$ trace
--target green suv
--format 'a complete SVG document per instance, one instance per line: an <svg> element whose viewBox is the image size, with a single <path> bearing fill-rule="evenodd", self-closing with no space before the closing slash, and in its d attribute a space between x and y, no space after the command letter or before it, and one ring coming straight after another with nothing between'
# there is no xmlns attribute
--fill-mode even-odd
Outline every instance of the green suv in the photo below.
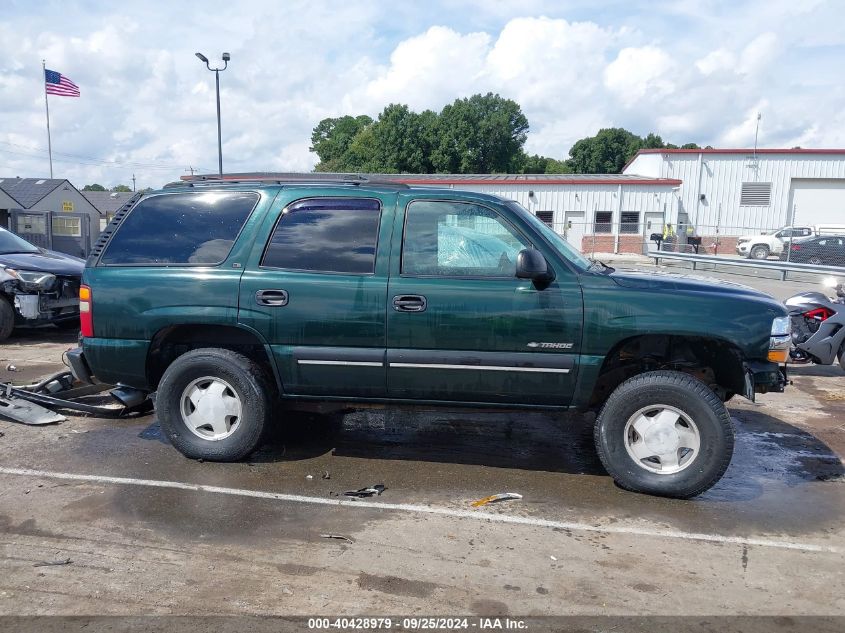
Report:
<svg viewBox="0 0 845 633"><path fill-rule="evenodd" d="M560 236L515 201L478 193L354 180L227 178L181 182L149 194L116 214L87 262L80 294L82 346L68 354L77 378L121 385L121 393L154 393L158 418L171 443L187 457L226 461L243 459L257 448L270 422L285 423L284 404L304 400L546 408L596 411L595 444L604 466L619 484L630 490L687 498L710 488L722 476L732 456L735 430L723 403L737 394L753 399L755 392L782 391L787 378L781 367L789 343L789 323L784 307L772 298L741 286L656 273L622 272L583 257Z"/></svg>

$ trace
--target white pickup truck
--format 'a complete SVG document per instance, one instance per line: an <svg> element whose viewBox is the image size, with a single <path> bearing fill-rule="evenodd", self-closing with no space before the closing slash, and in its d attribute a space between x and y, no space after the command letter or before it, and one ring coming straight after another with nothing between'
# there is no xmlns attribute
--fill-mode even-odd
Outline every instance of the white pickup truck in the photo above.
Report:
<svg viewBox="0 0 845 633"><path fill-rule="evenodd" d="M736 253L742 256L753 259L766 259L770 256L778 256L784 251L784 244L790 240L806 237L811 235L832 234L845 234L845 225L830 225L800 226L787 226L768 233L754 235L750 234L737 237Z"/></svg>

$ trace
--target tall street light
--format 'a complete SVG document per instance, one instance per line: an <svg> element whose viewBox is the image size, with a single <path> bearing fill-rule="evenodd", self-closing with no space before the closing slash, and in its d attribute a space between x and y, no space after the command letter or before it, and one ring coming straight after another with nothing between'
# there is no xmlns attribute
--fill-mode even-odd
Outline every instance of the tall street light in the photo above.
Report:
<svg viewBox="0 0 845 633"><path fill-rule="evenodd" d="M227 67L231 57L229 53L225 52L221 55L225 65L221 68L211 68L208 58L201 53L197 52L196 57L206 64L207 68L215 73L216 85L217 122L218 132L218 146L219 168L219 173L222 177L223 172L222 163L222 143L221 124L220 101L220 93L219 72L224 71Z"/></svg>

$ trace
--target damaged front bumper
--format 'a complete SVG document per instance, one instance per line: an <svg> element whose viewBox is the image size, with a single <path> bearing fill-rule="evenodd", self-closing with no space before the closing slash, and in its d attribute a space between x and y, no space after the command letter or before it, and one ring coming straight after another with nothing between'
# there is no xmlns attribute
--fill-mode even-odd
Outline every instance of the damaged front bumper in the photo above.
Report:
<svg viewBox="0 0 845 633"><path fill-rule="evenodd" d="M748 361L743 364L745 375L745 391L744 396L754 402L756 393L783 392L785 387L788 383L786 365L780 365L774 362L764 361Z"/></svg>
<svg viewBox="0 0 845 633"><path fill-rule="evenodd" d="M47 280L41 283L34 283L7 275L0 282L0 293L7 298L14 308L16 325L36 326L46 324L79 321L79 302L78 295L80 283L80 278L49 275Z"/></svg>

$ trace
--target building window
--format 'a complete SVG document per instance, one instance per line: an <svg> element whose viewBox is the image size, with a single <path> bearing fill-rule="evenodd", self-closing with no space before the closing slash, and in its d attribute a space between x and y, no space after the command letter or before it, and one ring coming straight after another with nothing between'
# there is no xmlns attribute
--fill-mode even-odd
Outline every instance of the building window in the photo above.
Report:
<svg viewBox="0 0 845 633"><path fill-rule="evenodd" d="M52 231L54 236L73 237L81 237L81 219L77 217L68 217L54 216L52 220Z"/></svg>
<svg viewBox="0 0 845 633"><path fill-rule="evenodd" d="M606 211L595 211L594 228L594 233L611 233L612 225L612 212Z"/></svg>
<svg viewBox="0 0 845 633"><path fill-rule="evenodd" d="M22 214L17 217L17 233L22 234L31 234L46 235L46 215L42 214Z"/></svg>
<svg viewBox="0 0 845 633"><path fill-rule="evenodd" d="M639 233L639 228L640 216L639 212L623 212L621 214L620 233L631 234Z"/></svg>
<svg viewBox="0 0 845 633"><path fill-rule="evenodd" d="M771 182L743 182L741 188L740 206L757 206L766 207L770 206L771 190Z"/></svg>
<svg viewBox="0 0 845 633"><path fill-rule="evenodd" d="M536 217L550 227L553 227L554 217L554 211L536 211Z"/></svg>

